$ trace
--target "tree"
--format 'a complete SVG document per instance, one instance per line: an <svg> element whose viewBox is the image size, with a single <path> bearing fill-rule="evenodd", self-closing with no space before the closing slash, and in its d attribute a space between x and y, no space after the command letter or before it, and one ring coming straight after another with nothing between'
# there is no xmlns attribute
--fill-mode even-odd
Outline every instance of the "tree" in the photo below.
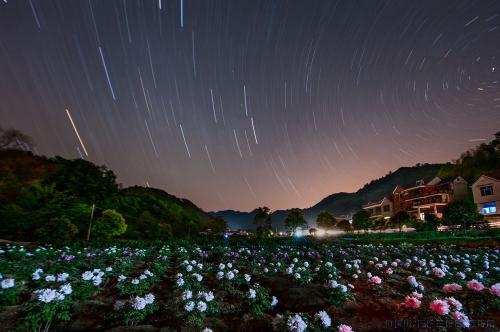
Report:
<svg viewBox="0 0 500 332"><path fill-rule="evenodd" d="M203 230L207 230L210 229L212 233L217 234L219 234L224 232L228 229L227 222L223 216L216 216L214 217L210 217L206 219L203 225Z"/></svg>
<svg viewBox="0 0 500 332"><path fill-rule="evenodd" d="M272 230L271 226L272 222L272 213L270 213L270 209L268 207L264 206L265 207L259 207L254 217L253 222L256 225L258 225L256 232L258 237L263 237L264 235L269 233L269 230Z"/></svg>
<svg viewBox="0 0 500 332"><path fill-rule="evenodd" d="M404 210L398 210L389 220L388 225L393 226L397 226L397 227L401 233L402 229L402 226L411 222L411 217L409 213Z"/></svg>
<svg viewBox="0 0 500 332"><path fill-rule="evenodd" d="M415 221L414 224L414 228L418 231L437 231L437 229L440 225L441 223L441 219L434 214L430 214L426 216L426 220Z"/></svg>
<svg viewBox="0 0 500 332"><path fill-rule="evenodd" d="M331 230L336 226L337 222L336 218L333 215L333 214L327 211L322 211L318 213L316 221L317 225L317 227L325 230Z"/></svg>
<svg viewBox="0 0 500 332"><path fill-rule="evenodd" d="M341 219L337 224L337 227L341 229L343 231L347 233L351 232L353 229L353 227L349 220L345 219Z"/></svg>
<svg viewBox="0 0 500 332"><path fill-rule="evenodd" d="M383 217L381 216L371 221L371 229L375 230L374 231L378 230L381 231L385 229L386 219Z"/></svg>
<svg viewBox="0 0 500 332"><path fill-rule="evenodd" d="M309 234L315 236L317 233L317 228L310 228L309 230Z"/></svg>
<svg viewBox="0 0 500 332"><path fill-rule="evenodd" d="M115 236L118 236L126 232L127 226L125 220L122 215L114 210L107 210L103 212L101 217L96 220L94 226L92 227L93 235L99 239L109 239Z"/></svg>
<svg viewBox="0 0 500 332"><path fill-rule="evenodd" d="M308 223L305 219L305 214L299 209L292 209L288 214L284 221L285 229L289 234L290 232L293 236L294 235L296 234L297 228L306 228L308 227Z"/></svg>
<svg viewBox="0 0 500 332"><path fill-rule="evenodd" d="M458 225L462 225L465 233L469 227L477 221L479 213L477 206L474 202L468 199L455 199L450 202L444 207L443 212L443 221L447 224L451 226Z"/></svg>
<svg viewBox="0 0 500 332"><path fill-rule="evenodd" d="M53 218L47 223L40 228L37 234L39 240L46 241L52 243L69 243L78 232L78 228L68 219L64 217L61 218Z"/></svg>
<svg viewBox="0 0 500 332"><path fill-rule="evenodd" d="M353 215L353 221L352 226L357 230L363 230L366 232L370 226L371 223L370 223L369 219L371 214L367 211L363 209L358 211Z"/></svg>
<svg viewBox="0 0 500 332"><path fill-rule="evenodd" d="M0 126L0 150L8 149L12 149L25 150L31 151L34 145L33 140L31 137L24 134L18 130L12 128L4 130Z"/></svg>

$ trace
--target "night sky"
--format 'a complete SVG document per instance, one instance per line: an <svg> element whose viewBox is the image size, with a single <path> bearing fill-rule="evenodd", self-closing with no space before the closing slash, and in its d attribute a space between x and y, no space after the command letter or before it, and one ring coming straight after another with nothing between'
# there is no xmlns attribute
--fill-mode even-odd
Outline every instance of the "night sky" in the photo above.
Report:
<svg viewBox="0 0 500 332"><path fill-rule="evenodd" d="M208 212L229 209L248 211L266 204L271 210L312 206L331 193L356 191L365 184L401 167L424 163L448 162L484 141L489 142L500 128L500 93L498 87L500 67L500 1L376 1L348 1L168 0L152 1L106 0L74 1L5 0L0 2L0 127L13 127L34 138L37 155L83 158L113 170L124 187L134 185L155 187L192 201Z"/></svg>

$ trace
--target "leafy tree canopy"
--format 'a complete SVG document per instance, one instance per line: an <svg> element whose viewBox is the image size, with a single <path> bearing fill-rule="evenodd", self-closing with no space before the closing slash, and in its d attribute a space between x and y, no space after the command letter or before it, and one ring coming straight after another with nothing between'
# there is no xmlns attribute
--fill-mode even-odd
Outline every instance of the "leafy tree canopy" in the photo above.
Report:
<svg viewBox="0 0 500 332"><path fill-rule="evenodd" d="M92 229L94 236L99 239L109 239L113 237L118 236L126 232L127 226L125 220L122 215L114 210L107 210L102 213L102 216L95 221L95 224Z"/></svg>
<svg viewBox="0 0 500 332"><path fill-rule="evenodd" d="M447 224L451 226L455 225L459 225L463 226L465 232L469 227L477 221L479 214L477 206L474 202L468 199L455 199L448 203L443 210L443 221Z"/></svg>
<svg viewBox="0 0 500 332"><path fill-rule="evenodd" d="M363 209L358 211L353 215L353 222L352 226L357 230L368 230L371 224L369 220L371 214L367 211Z"/></svg>
<svg viewBox="0 0 500 332"><path fill-rule="evenodd" d="M301 228L304 229L308 227L308 222L306 221L304 213L299 209L292 209L288 214L284 221L285 228L286 232L288 232L292 234L296 234L297 228Z"/></svg>
<svg viewBox="0 0 500 332"><path fill-rule="evenodd" d="M336 226L337 222L336 218L333 215L333 214L327 211L322 211L317 215L316 224L317 222L317 227L321 228L325 230L330 230L334 228Z"/></svg>

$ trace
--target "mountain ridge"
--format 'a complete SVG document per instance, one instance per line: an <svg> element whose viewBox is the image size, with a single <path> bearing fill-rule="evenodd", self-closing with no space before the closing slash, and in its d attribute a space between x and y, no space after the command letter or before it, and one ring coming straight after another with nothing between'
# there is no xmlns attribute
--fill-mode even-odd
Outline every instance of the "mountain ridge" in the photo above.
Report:
<svg viewBox="0 0 500 332"><path fill-rule="evenodd" d="M434 177L439 173L441 169L445 164L426 164L422 165L418 164L412 167L400 167L394 172L390 172L384 176L371 182L366 184L356 192L348 193L345 192L333 193L324 198L314 205L308 208L301 209L304 213L306 219L311 227L316 224L316 217L319 212L324 210L330 212L339 218L345 217L347 218L358 210L370 200L391 193L398 184L404 187L412 186L415 181L423 178ZM228 223L229 227L233 229L254 229L253 218L257 208L249 212L242 212L233 210L211 211L207 213L213 216L223 216ZM273 211L273 221L272 226L274 231L284 231L284 220L291 209Z"/></svg>

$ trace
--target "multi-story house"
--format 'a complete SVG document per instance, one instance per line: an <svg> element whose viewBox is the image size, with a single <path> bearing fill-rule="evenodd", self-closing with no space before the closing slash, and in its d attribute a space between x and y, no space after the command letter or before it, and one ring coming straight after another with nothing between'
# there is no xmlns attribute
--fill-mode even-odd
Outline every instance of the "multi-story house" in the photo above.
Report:
<svg viewBox="0 0 500 332"><path fill-rule="evenodd" d="M370 219L375 219L379 217L390 218L394 213L393 194L382 196L373 200L369 201L367 204L362 206L363 209L367 211L371 214Z"/></svg>
<svg viewBox="0 0 500 332"><path fill-rule="evenodd" d="M421 180L417 181L414 187L408 188L403 190L402 198L403 202L403 209L412 214L416 215L418 219L425 220L425 215L434 214L440 218L442 217L444 206L453 199L464 199L468 197L467 183L461 176L455 176L450 178L442 179L436 177L429 181Z"/></svg>
<svg viewBox="0 0 500 332"><path fill-rule="evenodd" d="M477 204L479 212L483 214L486 217L500 217L500 171L497 172L486 174L481 175L471 186L475 203Z"/></svg>
<svg viewBox="0 0 500 332"><path fill-rule="evenodd" d="M392 194L369 202L361 208L368 211L372 214L372 218L376 218L380 216L389 217L399 210L404 210L422 220L425 220L425 215L434 214L441 218L443 211L445 205L453 199L462 198L468 198L467 183L461 176L456 176L444 179L437 177L427 180L424 179L416 181L414 186L406 189L399 185L394 190ZM390 207L385 207L386 211L384 211L384 205L388 205L390 201Z"/></svg>

